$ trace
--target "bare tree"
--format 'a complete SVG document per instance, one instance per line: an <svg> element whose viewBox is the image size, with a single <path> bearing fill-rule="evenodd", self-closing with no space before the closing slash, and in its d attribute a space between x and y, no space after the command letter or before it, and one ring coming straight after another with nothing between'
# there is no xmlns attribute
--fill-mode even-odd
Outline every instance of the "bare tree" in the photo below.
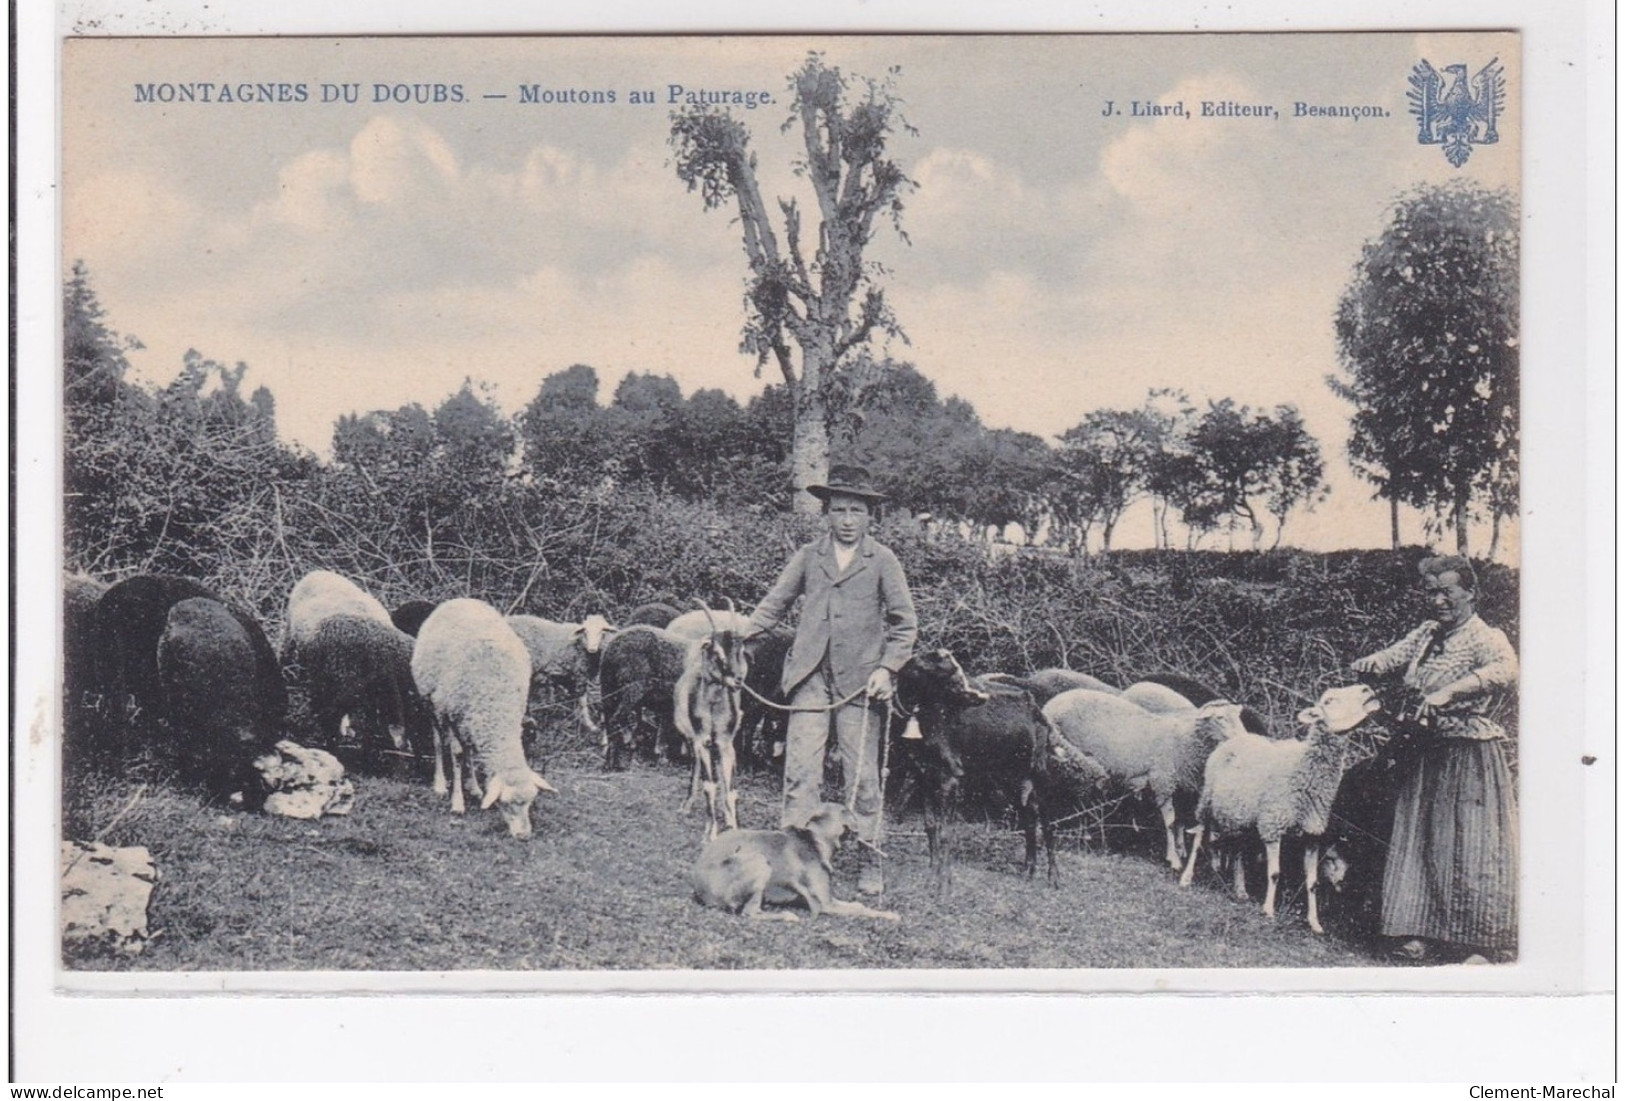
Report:
<svg viewBox="0 0 1625 1101"><path fill-rule="evenodd" d="M795 163L796 174L809 182L816 197L819 222L811 256L803 249L802 212L795 198L777 200L783 224L782 240L761 194L748 128L725 108L693 106L672 114L671 139L678 177L699 194L707 210L735 204L749 267L742 349L756 354L758 374L770 359L778 365L795 405L791 458L793 485L799 491L826 478L829 460L828 389L850 354L867 344L876 331L901 336L880 284L881 268L863 257L883 215L906 242L901 226L902 197L915 185L887 155L887 142L897 128L914 133L901 114L893 67L884 80L848 77L814 51L790 78L791 113L783 129L800 126L806 155ZM803 512L817 511L818 502L806 492L795 493L795 508Z"/></svg>

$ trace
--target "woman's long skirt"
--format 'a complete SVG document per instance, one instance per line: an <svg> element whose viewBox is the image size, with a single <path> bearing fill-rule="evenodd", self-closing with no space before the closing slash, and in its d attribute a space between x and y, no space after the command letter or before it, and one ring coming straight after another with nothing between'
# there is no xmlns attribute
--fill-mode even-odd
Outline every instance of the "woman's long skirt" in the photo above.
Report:
<svg viewBox="0 0 1625 1101"><path fill-rule="evenodd" d="M1382 900L1382 932L1391 937L1422 938L1484 949L1515 950L1517 942L1517 817L1515 793L1501 745L1497 742L1446 738L1422 752L1399 795L1384 877Z"/></svg>

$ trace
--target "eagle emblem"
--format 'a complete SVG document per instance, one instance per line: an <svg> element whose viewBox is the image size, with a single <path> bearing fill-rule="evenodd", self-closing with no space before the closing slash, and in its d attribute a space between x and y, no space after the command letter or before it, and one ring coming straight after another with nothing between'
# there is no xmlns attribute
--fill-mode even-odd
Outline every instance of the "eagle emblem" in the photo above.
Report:
<svg viewBox="0 0 1625 1101"><path fill-rule="evenodd" d="M1472 145L1498 143L1497 120L1505 105L1505 71L1495 57L1469 80L1467 64L1458 63L1445 66L1442 74L1425 59L1413 68L1409 80L1412 89L1407 93L1411 112L1419 122L1418 143L1442 145L1445 158L1458 169L1469 159Z"/></svg>

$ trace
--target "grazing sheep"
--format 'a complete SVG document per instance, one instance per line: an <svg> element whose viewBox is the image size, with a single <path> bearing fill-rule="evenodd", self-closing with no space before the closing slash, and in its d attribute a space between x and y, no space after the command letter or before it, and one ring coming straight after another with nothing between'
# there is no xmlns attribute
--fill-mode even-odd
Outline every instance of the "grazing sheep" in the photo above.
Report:
<svg viewBox="0 0 1625 1101"><path fill-rule="evenodd" d="M390 619L396 629L414 638L417 636L422 624L438 605L434 602L423 600L412 600L404 603L390 612Z"/></svg>
<svg viewBox="0 0 1625 1101"><path fill-rule="evenodd" d="M385 736L397 752L425 747L432 729L432 715L416 688L411 667L414 644L413 636L370 617L344 614L324 618L301 650L301 663L309 684L311 710L319 732L330 746L342 742L347 727L355 726L365 753L377 753Z"/></svg>
<svg viewBox="0 0 1625 1101"><path fill-rule="evenodd" d="M1060 694L1044 706L1044 713L1067 741L1096 760L1119 786L1151 793L1161 814L1166 832L1166 860L1176 872L1182 867L1183 839L1176 826L1181 816L1179 804L1194 798L1201 790L1204 763L1214 748L1230 737L1243 733L1239 706L1218 699L1190 712L1157 715L1122 697L1088 690L1073 690Z"/></svg>
<svg viewBox="0 0 1625 1101"><path fill-rule="evenodd" d="M1027 690L1041 706L1062 692L1074 689L1088 689L1117 695L1119 689L1090 675L1063 668L1047 668L1021 676L999 673L987 676L1013 683Z"/></svg>
<svg viewBox="0 0 1625 1101"><path fill-rule="evenodd" d="M1304 868L1310 929L1321 933L1316 896L1321 838L1326 831L1329 817L1350 753L1350 734L1381 706L1370 687L1358 684L1326 691L1315 706L1300 712L1297 719L1309 728L1306 740L1273 740L1245 732L1216 747L1206 766L1189 859L1180 880L1181 886L1190 886L1204 833L1232 840L1254 832L1265 844L1268 878L1262 913L1273 919L1280 871L1281 838L1291 832L1305 835ZM1247 897L1239 859L1235 878L1238 897Z"/></svg>
<svg viewBox="0 0 1625 1101"><path fill-rule="evenodd" d="M331 571L317 570L308 574L295 585L289 596L285 625L284 660L297 659L302 663L301 648L312 641L322 621L335 615L353 615L374 620L382 624L395 627L388 612L380 602L351 581Z"/></svg>
<svg viewBox="0 0 1625 1101"><path fill-rule="evenodd" d="M659 602L651 602L637 606L623 619L623 626L645 625L665 628L680 615L679 609L669 603Z"/></svg>
<svg viewBox="0 0 1625 1101"><path fill-rule="evenodd" d="M664 629L675 635L693 640L709 638L714 630L732 631L743 638L752 628L748 616L733 610L719 610L702 606L678 616L668 623Z"/></svg>
<svg viewBox="0 0 1625 1101"><path fill-rule="evenodd" d="M1136 684L1143 685L1158 685L1171 690L1195 707L1199 707L1214 700L1226 698L1202 683L1180 674L1163 672L1146 675ZM1242 722L1248 732L1268 737L1270 732L1262 716L1251 707L1243 705Z"/></svg>
<svg viewBox="0 0 1625 1101"><path fill-rule="evenodd" d="M654 747L657 756L663 755L666 743L675 731L673 723L673 690L682 675L692 643L661 628L638 626L624 629L609 640L601 657L600 678L604 720L606 768L622 768L622 752L635 744L637 728L644 710L652 711L656 719Z"/></svg>
<svg viewBox="0 0 1625 1101"><path fill-rule="evenodd" d="M216 798L243 792L244 805L255 810L263 801L264 794L252 761L275 746L285 722L287 701L282 674L263 632L245 625L241 616L210 598L191 598L177 602L170 610L154 656L164 694L169 731L184 776L202 781Z"/></svg>
<svg viewBox="0 0 1625 1101"><path fill-rule="evenodd" d="M455 599L441 604L423 624L414 648L410 666L418 689L433 705L435 740L435 792L443 795L448 791L442 756L443 739L452 761L451 801L453 814L465 813L462 755L465 748L472 751L470 786L476 797L483 782L482 810L497 805L513 837L526 840L532 833L530 809L539 791L555 791L525 760L521 737L531 671L529 653L502 615L486 603L470 599Z"/></svg>
<svg viewBox="0 0 1625 1101"><path fill-rule="evenodd" d="M684 810L694 807L703 788L710 813L707 838L716 836L719 809L729 829L738 829L737 794L732 788L735 769L735 739L742 719L741 697L748 666L742 634L733 630L718 627L706 638L691 644L673 692L673 721L678 730L689 740L694 760L691 788ZM730 601L729 616L735 614Z"/></svg>
<svg viewBox="0 0 1625 1101"><path fill-rule="evenodd" d="M1025 840L1025 870L1029 878L1036 873L1038 833L1042 826L1049 884L1058 885L1059 875L1055 856L1053 820L1072 778L1102 771L1058 735L1032 696L1022 688L991 678L968 679L956 659L945 649L914 654L897 674L896 707L918 721L922 740L912 742L926 778L925 829L938 891L945 891L951 879L951 851L942 830L953 818L960 789L969 781L1002 792L1017 808Z"/></svg>
<svg viewBox="0 0 1625 1101"><path fill-rule="evenodd" d="M590 615L580 623L562 623L530 615L509 615L506 620L525 646L531 661L533 687L546 682L562 690L575 700L577 718L583 728L592 733L600 733L599 724L592 718L591 695L593 686L597 683L603 643L617 632L601 615Z"/></svg>
<svg viewBox="0 0 1625 1101"><path fill-rule="evenodd" d="M137 575L114 584L100 597L91 613L89 631L94 652L94 684L108 711L110 732L116 743L163 715L163 697L156 662L157 646L172 606L188 598L221 599L211 590L197 581L173 576Z"/></svg>
<svg viewBox="0 0 1625 1101"><path fill-rule="evenodd" d="M1172 689L1158 683L1141 681L1130 685L1122 690L1120 698L1132 701L1146 710L1158 714L1168 714L1195 710L1197 706L1184 696Z"/></svg>

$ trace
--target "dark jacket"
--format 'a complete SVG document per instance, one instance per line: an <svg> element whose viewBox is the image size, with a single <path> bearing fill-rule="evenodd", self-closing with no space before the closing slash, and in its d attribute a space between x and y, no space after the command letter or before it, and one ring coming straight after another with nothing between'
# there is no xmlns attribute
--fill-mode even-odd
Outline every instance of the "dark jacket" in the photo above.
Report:
<svg viewBox="0 0 1625 1101"><path fill-rule="evenodd" d="M751 616L752 634L767 630L782 620L799 595L805 598L795 639L785 661L781 687L788 695L828 658L837 699L862 689L875 668L882 665L895 675L911 656L917 634L916 614L902 568L894 553L865 534L856 547L853 559L845 571L837 574L833 537L829 533L798 549Z"/></svg>

